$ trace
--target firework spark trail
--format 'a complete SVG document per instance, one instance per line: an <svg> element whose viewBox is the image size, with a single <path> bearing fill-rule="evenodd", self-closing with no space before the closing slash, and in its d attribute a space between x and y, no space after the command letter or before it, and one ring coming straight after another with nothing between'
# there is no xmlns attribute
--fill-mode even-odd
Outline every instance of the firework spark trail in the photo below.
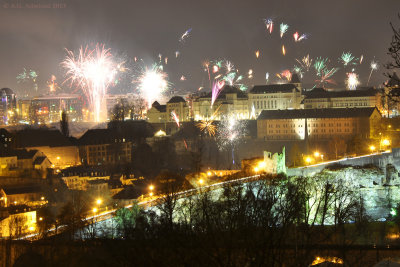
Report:
<svg viewBox="0 0 400 267"><path fill-rule="evenodd" d="M55 75L51 75L51 77L50 79L47 83L50 92L55 92L57 87L56 78L56 76Z"/></svg>
<svg viewBox="0 0 400 267"><path fill-rule="evenodd" d="M300 78L303 78L304 73L302 68L300 67L302 66L299 66L295 65L293 69L293 72L298 73L296 74L300 75Z"/></svg>
<svg viewBox="0 0 400 267"><path fill-rule="evenodd" d="M177 124L178 128L180 128L180 121L178 116L174 110L171 112L171 115L176 124Z"/></svg>
<svg viewBox="0 0 400 267"><path fill-rule="evenodd" d="M213 82L212 91L212 93L211 108L218 97L222 89L225 84L225 82L223 81L217 81Z"/></svg>
<svg viewBox="0 0 400 267"><path fill-rule="evenodd" d="M258 59L260 55L260 51L258 49L255 53L257 59Z"/></svg>
<svg viewBox="0 0 400 267"><path fill-rule="evenodd" d="M192 30L192 28L191 28L187 30L186 30L179 39L179 42L184 43L185 41L189 36Z"/></svg>
<svg viewBox="0 0 400 267"><path fill-rule="evenodd" d="M349 90L356 90L357 87L360 83L358 79L358 75L356 73L352 72L348 73L347 74L347 78L346 83Z"/></svg>
<svg viewBox="0 0 400 267"><path fill-rule="evenodd" d="M274 24L272 19L264 19L264 24L265 22L266 27L270 34L272 34L273 28L273 26Z"/></svg>
<svg viewBox="0 0 400 267"><path fill-rule="evenodd" d="M282 45L282 55L285 56L286 54L286 50L284 45Z"/></svg>
<svg viewBox="0 0 400 267"><path fill-rule="evenodd" d="M324 85L325 83L336 84L334 80L333 79L329 79L339 70L339 68L335 68L329 69L326 68L322 70L322 73L319 80L316 80L316 82L317 82L324 87Z"/></svg>
<svg viewBox="0 0 400 267"><path fill-rule="evenodd" d="M287 31L289 27L287 24L281 23L280 26L280 37L282 38L283 36Z"/></svg>
<svg viewBox="0 0 400 267"><path fill-rule="evenodd" d="M364 56L362 55L361 55L359 64L362 64Z"/></svg>
<svg viewBox="0 0 400 267"><path fill-rule="evenodd" d="M378 67L378 63L375 59L371 61L370 66L371 69L367 83L367 87L370 81L371 76L373 71L378 69L379 65Z"/></svg>
<svg viewBox="0 0 400 267"><path fill-rule="evenodd" d="M221 103L210 118L206 118L203 120L202 120L197 124L195 125L203 132L208 133L210 137L215 136L215 135L217 128L214 124L213 124L219 110L222 105Z"/></svg>
<svg viewBox="0 0 400 267"><path fill-rule="evenodd" d="M326 64L328 60L328 58L323 59L320 57L319 57L315 60L314 67L315 71L316 71L317 76L320 76L324 73L322 73L325 68L326 68Z"/></svg>
<svg viewBox="0 0 400 267"><path fill-rule="evenodd" d="M234 154L234 150L239 140L244 137L246 133L247 124L244 120L239 121L233 116L227 117L229 118L224 118L218 128L217 142L219 147L222 149L227 149L231 148L232 154L232 161L235 165Z"/></svg>
<svg viewBox="0 0 400 267"><path fill-rule="evenodd" d="M357 60L357 58L356 58L349 52L343 52L340 58L339 57L339 62L342 62L344 66L350 65L350 64L354 65L357 63L353 62L353 60Z"/></svg>
<svg viewBox="0 0 400 267"><path fill-rule="evenodd" d="M296 60L300 65L302 69L303 69L307 72L309 71L312 65L312 61L314 60L310 59L309 53L306 57L305 55L301 60L297 59Z"/></svg>
<svg viewBox="0 0 400 267"><path fill-rule="evenodd" d="M111 84L117 71L116 68L117 65L114 61L109 49L105 49L104 45L98 43L94 49L89 49L87 45L84 49L82 46L79 50L79 54L76 58L72 51L67 50L67 55L65 59L61 64L66 70L66 74L67 78L65 82L70 81L71 86L75 84L77 87L82 89L88 100L91 109L94 115L94 119L96 122L100 122L101 105L108 88Z"/></svg>
<svg viewBox="0 0 400 267"><path fill-rule="evenodd" d="M299 33L297 32L296 31L293 35L295 42L298 42L299 38Z"/></svg>
<svg viewBox="0 0 400 267"><path fill-rule="evenodd" d="M134 81L139 83L139 89L141 93L144 97L146 101L149 108L150 108L153 102L158 99L163 92L167 90L169 85L167 81L168 76L163 70L162 65L157 64L153 64L151 68L145 68L140 71L139 77L137 81Z"/></svg>
<svg viewBox="0 0 400 267"><path fill-rule="evenodd" d="M286 78L289 82L291 80L292 74L290 71L291 70L285 70L281 72L279 76L282 78Z"/></svg>

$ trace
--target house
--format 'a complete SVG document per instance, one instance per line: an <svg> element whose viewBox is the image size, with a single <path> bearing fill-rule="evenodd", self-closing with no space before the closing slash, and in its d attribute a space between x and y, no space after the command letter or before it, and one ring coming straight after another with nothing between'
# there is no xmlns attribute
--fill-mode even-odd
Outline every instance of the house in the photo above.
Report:
<svg viewBox="0 0 400 267"><path fill-rule="evenodd" d="M59 130L45 129L23 129L25 130L18 131L14 133L14 144L16 148L25 148L28 150L37 150L47 156L54 168L61 169L80 164L79 149L74 139L64 136Z"/></svg>
<svg viewBox="0 0 400 267"><path fill-rule="evenodd" d="M25 186L21 186L5 187L1 188L0 193L1 205L4 207L14 206L18 205L37 206L47 203L46 199L42 190L39 186L35 185L27 185Z"/></svg>

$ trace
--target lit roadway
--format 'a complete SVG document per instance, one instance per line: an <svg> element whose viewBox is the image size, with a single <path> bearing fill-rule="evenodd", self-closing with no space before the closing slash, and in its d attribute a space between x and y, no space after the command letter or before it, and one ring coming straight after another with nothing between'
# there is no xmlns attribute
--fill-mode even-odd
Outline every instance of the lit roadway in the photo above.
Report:
<svg viewBox="0 0 400 267"><path fill-rule="evenodd" d="M259 174L255 175L232 180L206 185L200 187L179 192L175 193L178 198L182 198L197 194L201 192L214 190L225 187L227 185L233 184L244 183L259 180L260 176ZM90 223L94 222L97 223L112 218L117 209L112 209L107 211L99 212L94 212L92 211L89 213L94 214L85 218L84 221ZM135 203L138 207L147 208L159 204L158 201L164 197L164 195L160 195ZM22 237L18 239L33 239L39 235L39 233L35 233ZM57 227L57 232L61 231L66 228L66 225L62 225ZM54 227L50 229L49 228L48 233L56 234L56 228ZM125 208L131 208L134 204L130 204L125 206Z"/></svg>
<svg viewBox="0 0 400 267"><path fill-rule="evenodd" d="M232 180L206 185L200 187L179 192L175 194L178 198L182 198L197 194L204 191L204 190L209 191L215 190L226 186L232 184L245 183L254 181L259 180L260 176L259 174L255 175ZM85 218L84 221L89 223L93 222L97 223L112 218L117 209L112 209L107 211L99 212L94 212L92 211L89 213L94 214ZM345 161L349 159L355 159L390 153L392 151L387 151L383 152L378 152L360 156L352 157L348 157L336 160L331 161L327 161L305 166L301 167L298 167L298 169L302 169L335 163L340 163ZM163 195L159 195L144 200L136 203L139 207L148 208L159 204L159 200L165 196ZM40 233L34 233L23 237L20 239L28 239L36 237ZM63 225L58 227L57 228L57 232L62 230L67 226ZM55 233L56 228L52 228L47 231L50 233ZM135 204L130 204L125 206L125 208L131 208Z"/></svg>

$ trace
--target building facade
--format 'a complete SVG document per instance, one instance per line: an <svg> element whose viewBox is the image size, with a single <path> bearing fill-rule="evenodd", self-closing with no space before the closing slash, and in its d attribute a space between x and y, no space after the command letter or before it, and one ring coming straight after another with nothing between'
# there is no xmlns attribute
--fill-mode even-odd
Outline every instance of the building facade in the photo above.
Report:
<svg viewBox="0 0 400 267"><path fill-rule="evenodd" d="M290 84L284 84L264 85L254 86L250 91L248 95L249 99L249 110L254 110L256 117L264 110L275 110L296 109L300 109L302 100L301 87L300 89L294 84L288 83Z"/></svg>
<svg viewBox="0 0 400 267"><path fill-rule="evenodd" d="M340 137L346 139L350 138L355 135L359 135L365 138L376 138L377 134L375 130L380 124L381 120L381 115L377 108L367 107L366 108L328 109L312 109L265 111L261 113L257 120L257 137L266 140L303 140L307 138L312 139L324 139L328 140L336 137Z"/></svg>
<svg viewBox="0 0 400 267"><path fill-rule="evenodd" d="M46 123L59 122L61 119L61 114L64 110L66 112L70 121L82 121L83 117L82 116L83 102L80 95L72 94L59 94L57 95L50 95L37 97L33 98L31 102L30 113L30 119L33 123L37 122L42 123Z"/></svg>
<svg viewBox="0 0 400 267"><path fill-rule="evenodd" d="M304 107L305 109L326 108L343 108L366 107L377 107L381 113L383 108L382 105L381 92L373 88L368 88L350 91L328 91L322 88L315 88L310 91L305 93L305 97L303 101Z"/></svg>
<svg viewBox="0 0 400 267"><path fill-rule="evenodd" d="M248 119L250 115L249 107L248 102L248 97L246 93L235 87L226 85L221 89L220 93L211 107L212 93L208 93L197 97L192 101L193 108L192 106L194 120L200 120L213 117L216 120L220 120L224 117L234 117L238 119ZM218 109L218 112L215 111Z"/></svg>
<svg viewBox="0 0 400 267"><path fill-rule="evenodd" d="M0 125L7 125L13 123L16 117L17 113L16 108L17 110L17 105L16 96L13 91L9 88L3 88L1 89L0 90Z"/></svg>

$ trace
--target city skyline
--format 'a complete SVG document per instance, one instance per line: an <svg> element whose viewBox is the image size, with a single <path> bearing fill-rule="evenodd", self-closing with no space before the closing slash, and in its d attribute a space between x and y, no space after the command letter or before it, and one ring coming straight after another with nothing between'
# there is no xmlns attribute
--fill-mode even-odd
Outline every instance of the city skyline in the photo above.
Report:
<svg viewBox="0 0 400 267"><path fill-rule="evenodd" d="M254 1L250 3L234 2L227 3L221 2L213 3L206 1L199 3L164 3L157 1L146 4L98 1L94 2L62 1L47 2L66 4L60 8L13 8L4 4L0 10L4 40L0 46L0 56L4 65L0 78L3 87L10 87L19 93L21 85L17 83L16 77L25 68L35 70L38 74L37 82L39 89L43 91L51 75L55 75L60 85L65 79L65 72L60 65L66 54L65 49L76 51L82 46L98 43L103 43L114 55L127 61L143 58L146 68L158 62L160 53L170 84L170 90L182 94L196 91L201 87L209 87L207 76L201 64L206 60L227 59L234 63L240 74L247 76L249 69L254 72L253 78L242 81L248 86L265 83L266 71L270 76L270 83L275 83L275 74L287 69L291 70L296 63L295 59L300 59L308 54L315 60L317 57L329 58L328 67L341 67L333 77L338 87L344 87L345 74L348 70L337 61L343 52L350 52L363 63L354 66L362 85L366 85L370 69L369 64L374 58L379 64L380 68L372 75L370 85L380 86L385 79L383 64L390 60L386 54L392 37L392 30L389 23L398 24L397 13L391 9L396 1L388 1L384 3L373 1L337 1L330 3L320 3L316 1L306 4L295 1L273 2ZM125 77L121 84L109 88L110 93L131 93L136 86L131 83L134 77ZM292 36L295 31L308 34L308 39L295 43ZM285 36L279 38L279 23L288 23L289 29ZM271 35L267 30L263 19L274 19L274 31ZM313 85L315 79L313 75L305 75L304 84ZM185 40L179 40L186 31L190 31ZM285 45L286 55L281 54L281 45ZM62 87L68 91L75 91L63 83ZM359 12L359 5L363 5L363 11ZM259 50L259 58L254 54ZM168 56L168 64L164 61ZM178 58L175 51L179 51Z"/></svg>

